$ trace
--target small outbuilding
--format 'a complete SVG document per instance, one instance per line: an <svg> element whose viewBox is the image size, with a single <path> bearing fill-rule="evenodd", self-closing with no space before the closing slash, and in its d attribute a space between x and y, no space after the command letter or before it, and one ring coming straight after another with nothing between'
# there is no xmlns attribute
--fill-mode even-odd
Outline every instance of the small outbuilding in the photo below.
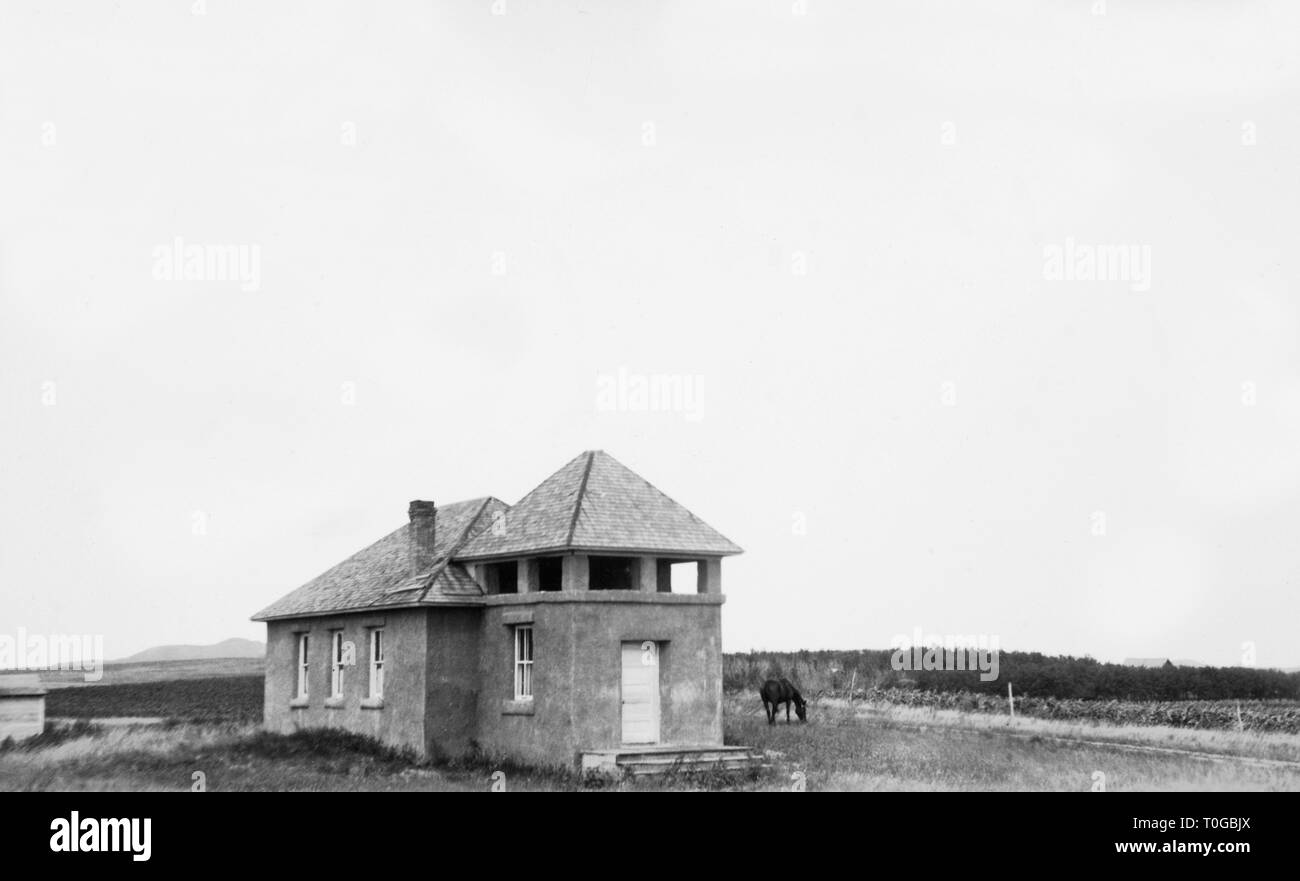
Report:
<svg viewBox="0 0 1300 881"><path fill-rule="evenodd" d="M38 673L0 675L0 741L10 738L19 740L40 734L44 731L45 719L45 689L41 684Z"/></svg>

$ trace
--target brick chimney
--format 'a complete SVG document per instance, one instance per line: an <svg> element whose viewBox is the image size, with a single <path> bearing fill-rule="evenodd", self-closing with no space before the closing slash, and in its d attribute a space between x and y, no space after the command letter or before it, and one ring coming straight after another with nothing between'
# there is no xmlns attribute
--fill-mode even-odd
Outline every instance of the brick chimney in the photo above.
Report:
<svg viewBox="0 0 1300 881"><path fill-rule="evenodd" d="M415 500L410 502L408 510L410 522L408 536L410 555L410 568L412 576L427 572L433 565L435 558L435 540L436 506L432 501Z"/></svg>

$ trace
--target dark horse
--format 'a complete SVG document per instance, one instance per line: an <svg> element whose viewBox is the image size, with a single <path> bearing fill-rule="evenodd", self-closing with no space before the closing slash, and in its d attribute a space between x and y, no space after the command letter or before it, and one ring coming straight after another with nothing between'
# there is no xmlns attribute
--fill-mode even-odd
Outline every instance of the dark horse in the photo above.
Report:
<svg viewBox="0 0 1300 881"><path fill-rule="evenodd" d="M760 696L763 702L769 724L774 725L779 704L785 703L787 722L790 722L790 707L793 702L798 719L802 722L806 722L806 703L799 692L788 679L783 678L779 680L768 679L760 689Z"/></svg>

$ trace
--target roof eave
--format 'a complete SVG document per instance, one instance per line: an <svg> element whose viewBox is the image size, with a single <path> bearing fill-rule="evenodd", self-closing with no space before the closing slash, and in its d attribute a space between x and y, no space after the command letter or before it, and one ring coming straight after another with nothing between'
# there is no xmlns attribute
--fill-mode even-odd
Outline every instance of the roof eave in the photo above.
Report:
<svg viewBox="0 0 1300 881"><path fill-rule="evenodd" d="M616 546L555 546L535 548L519 548L505 551L489 552L453 557L452 562L462 563L499 561L531 556L583 554L595 554L637 556L675 557L685 559L734 556L744 553L744 549L733 545L733 550L703 549L686 549L644 548Z"/></svg>
<svg viewBox="0 0 1300 881"><path fill-rule="evenodd" d="M327 617L346 614L379 613L390 611L452 606L472 607L482 605L482 596L465 595L467 596L428 598L419 602L409 602L397 604L371 605L343 607L321 610L305 611L267 615L259 614L250 618L251 621L261 623L309 618Z"/></svg>

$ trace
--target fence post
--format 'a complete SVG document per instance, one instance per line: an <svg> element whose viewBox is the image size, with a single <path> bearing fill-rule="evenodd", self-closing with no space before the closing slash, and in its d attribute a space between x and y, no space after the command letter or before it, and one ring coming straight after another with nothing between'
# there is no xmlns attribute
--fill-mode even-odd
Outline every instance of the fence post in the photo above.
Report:
<svg viewBox="0 0 1300 881"><path fill-rule="evenodd" d="M1008 681L1008 697L1010 717L1013 721L1015 717L1014 700L1012 688L1012 684Z"/></svg>

